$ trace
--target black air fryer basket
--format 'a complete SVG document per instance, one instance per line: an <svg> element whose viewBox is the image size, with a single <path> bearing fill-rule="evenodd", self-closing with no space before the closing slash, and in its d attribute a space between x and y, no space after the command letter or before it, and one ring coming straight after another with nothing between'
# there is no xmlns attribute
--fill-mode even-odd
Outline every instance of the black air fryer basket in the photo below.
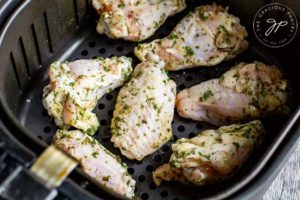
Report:
<svg viewBox="0 0 300 200"><path fill-rule="evenodd" d="M0 14L1 23L0 48L0 105L1 119L8 130L15 137L26 147L38 154L50 144L57 128L43 107L41 101L43 87L49 82L48 73L49 65L56 60L66 60L87 59L101 56L106 57L126 55L133 58L135 65L138 61L133 54L133 49L137 43L120 40L112 40L103 35L97 34L95 29L97 16L89 0L17 0L4 2ZM229 0L215 2L229 8L229 12L239 17L249 33L248 40L250 44L250 48L233 60L223 62L215 67L202 67L174 72L170 72L169 76L176 81L178 91L209 79L218 77L236 63L241 61L245 62L260 61L279 66L291 86L291 94L290 101L291 113L287 116L280 118L268 118L263 121L267 132L261 145L256 149L249 159L233 178L220 185L201 187L196 188L176 183L165 183L156 188L152 180L152 171L162 164L168 161L171 153L171 145L177 138L194 136L203 130L214 127L208 124L189 120L181 118L175 113L173 128L174 139L166 144L158 151L139 162L129 160L122 156L122 160L126 162L129 167L128 171L137 182L136 194L142 199L198 199L207 198L214 199L233 198L254 199L265 191L286 161L296 145L300 134L299 121L300 86L299 81L300 67L298 66L300 53L300 40L299 33L288 46L280 48L270 48L261 44L254 35L252 25L255 13L264 5L273 1L256 0L250 1ZM83 174L78 167L58 190L67 197L73 199L103 198L108 199L114 198L114 194L110 193ZM94 137L112 152L119 155L119 151L115 149L110 141L110 123L118 89L102 97L95 111L101 124L100 128ZM186 0L188 6L186 10L170 18L148 41L168 35L179 20L195 7L200 5L211 4L212 1ZM281 1L293 9L296 15L300 17L300 1ZM69 191L75 191L79 194L70 196Z"/></svg>

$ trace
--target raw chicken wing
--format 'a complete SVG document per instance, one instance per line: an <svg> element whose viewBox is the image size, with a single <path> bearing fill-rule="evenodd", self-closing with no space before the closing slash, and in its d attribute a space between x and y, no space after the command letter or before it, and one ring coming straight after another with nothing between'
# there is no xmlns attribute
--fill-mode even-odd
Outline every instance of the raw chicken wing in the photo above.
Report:
<svg viewBox="0 0 300 200"><path fill-rule="evenodd" d="M248 42L244 39L247 37L247 33L244 27L240 23L238 18L228 13L227 10L215 4L209 5L197 7L194 11L189 13L186 17L182 19L169 36L162 39L158 39L146 44L140 44L135 49L135 54L141 61L152 60L158 56L160 60L166 63L165 69L169 70L177 70L199 66L214 66L225 60L233 58L247 48Z"/></svg>
<svg viewBox="0 0 300 200"><path fill-rule="evenodd" d="M96 140L88 135L82 132L77 130L71 131L62 130L58 130L54 137L53 142L55 145L64 151L78 161L83 169L83 171L102 185L103 185L117 193L126 196L127 198L131 198L134 196L135 182L132 178L128 173L126 164L121 161L120 158L110 152L104 147Z"/></svg>
<svg viewBox="0 0 300 200"><path fill-rule="evenodd" d="M203 82L197 85L179 92L177 96L176 103L177 110L180 116L199 121L204 121L216 125L221 125L228 124L232 122L237 122L249 119L255 119L263 117L272 113L279 113L288 110L285 104L287 100L287 83L282 74L276 67L266 65L260 62L248 63L250 64L241 63L231 69L225 73L218 79L214 79Z"/></svg>
<svg viewBox="0 0 300 200"><path fill-rule="evenodd" d="M131 80L122 87L119 93L113 116L111 127L112 131L112 141L116 147L118 147L123 155L130 159L140 160L159 149L166 142L171 139L172 135L171 123L173 119L176 91L176 85L174 81L170 80L161 65L154 63L141 63L134 70Z"/></svg>
<svg viewBox="0 0 300 200"><path fill-rule="evenodd" d="M101 58L90 60L78 60L70 63L64 62L65 63L57 62L53 63L50 67L50 84L44 88L43 101L43 105L48 111L49 115L54 118L56 125L62 128L67 128L71 126L92 134L97 130L99 123L96 115L92 111L101 97L105 94L122 85L128 78L132 71L131 60L125 57L114 57L105 59Z"/></svg>
<svg viewBox="0 0 300 200"><path fill-rule="evenodd" d="M153 178L156 185L160 185L162 181L179 181L185 183L191 183L195 185L202 185L217 182L227 178L247 160L253 149L259 142L264 131L263 124L259 121L254 121L244 124L237 124L229 126L224 126L216 130L208 130L204 131L194 138L188 139L183 138L178 140L172 147L173 153L168 164L164 164L153 172Z"/></svg>
<svg viewBox="0 0 300 200"><path fill-rule="evenodd" d="M106 34L109 37L114 39L119 38L132 41L139 41L144 40L148 38L155 33L155 32L165 21L168 17L173 15L181 11L186 7L185 0L93 0L93 5L95 9L96 9L100 16L97 27L97 32Z"/></svg>

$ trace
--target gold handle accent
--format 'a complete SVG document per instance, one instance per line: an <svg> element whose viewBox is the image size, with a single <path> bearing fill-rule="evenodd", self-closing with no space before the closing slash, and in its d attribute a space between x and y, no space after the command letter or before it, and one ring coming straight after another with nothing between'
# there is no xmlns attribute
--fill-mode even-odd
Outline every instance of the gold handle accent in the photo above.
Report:
<svg viewBox="0 0 300 200"><path fill-rule="evenodd" d="M52 188L58 187L71 172L77 165L78 164L76 161L65 154L60 150L54 146L52 145L51 145L41 154L33 165L30 170L32 172L37 176L43 181L44 181L47 187Z"/></svg>

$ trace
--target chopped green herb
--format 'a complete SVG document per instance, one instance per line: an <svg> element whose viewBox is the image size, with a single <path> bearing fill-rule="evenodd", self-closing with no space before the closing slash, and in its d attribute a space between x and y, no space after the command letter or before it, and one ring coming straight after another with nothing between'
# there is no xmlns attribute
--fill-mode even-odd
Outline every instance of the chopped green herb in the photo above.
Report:
<svg viewBox="0 0 300 200"><path fill-rule="evenodd" d="M111 176L105 176L101 179L104 181L109 181L111 178Z"/></svg>
<svg viewBox="0 0 300 200"><path fill-rule="evenodd" d="M118 8L124 8L125 7L125 3L120 3L119 5L118 3Z"/></svg>
<svg viewBox="0 0 300 200"><path fill-rule="evenodd" d="M193 56L194 54L194 53L193 49L189 46L186 46L184 47L186 56Z"/></svg>
<svg viewBox="0 0 300 200"><path fill-rule="evenodd" d="M92 155L94 158L98 158L97 157L99 153L97 152L93 152Z"/></svg>
<svg viewBox="0 0 300 200"><path fill-rule="evenodd" d="M199 15L200 19L203 19L201 20L206 21L208 19L209 15L207 12L200 12Z"/></svg>
<svg viewBox="0 0 300 200"><path fill-rule="evenodd" d="M170 38L168 39L178 39L178 37L175 33L171 33L168 37Z"/></svg>
<svg viewBox="0 0 300 200"><path fill-rule="evenodd" d="M206 90L208 91L204 92L203 96L198 99L201 101L206 101L207 100L214 95L212 91L210 90Z"/></svg>
<svg viewBox="0 0 300 200"><path fill-rule="evenodd" d="M232 144L236 147L237 151L239 149L240 145L239 143L233 142Z"/></svg>

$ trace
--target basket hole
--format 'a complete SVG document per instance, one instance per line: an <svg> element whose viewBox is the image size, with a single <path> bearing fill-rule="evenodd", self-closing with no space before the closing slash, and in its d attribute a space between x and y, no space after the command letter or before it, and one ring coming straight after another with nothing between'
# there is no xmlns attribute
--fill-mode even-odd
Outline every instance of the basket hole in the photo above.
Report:
<svg viewBox="0 0 300 200"><path fill-rule="evenodd" d="M135 57L134 53L130 52L126 54L126 57Z"/></svg>
<svg viewBox="0 0 300 200"><path fill-rule="evenodd" d="M100 124L103 126L107 125L107 120L104 119L100 121Z"/></svg>
<svg viewBox="0 0 300 200"><path fill-rule="evenodd" d="M178 126L177 130L180 132L184 132L185 131L185 127L183 125L179 125L181 126Z"/></svg>
<svg viewBox="0 0 300 200"><path fill-rule="evenodd" d="M115 57L115 54L111 54L110 56L109 54L109 58Z"/></svg>
<svg viewBox="0 0 300 200"><path fill-rule="evenodd" d="M102 54L106 53L106 49L104 48L100 48L99 51L100 54Z"/></svg>
<svg viewBox="0 0 300 200"><path fill-rule="evenodd" d="M40 135L38 135L37 138L41 140L43 140L43 137Z"/></svg>
<svg viewBox="0 0 300 200"><path fill-rule="evenodd" d="M108 114L111 118L113 115L113 110L109 110L108 113Z"/></svg>
<svg viewBox="0 0 300 200"><path fill-rule="evenodd" d="M142 193L141 195L141 199L143 200L147 200L149 197L148 193Z"/></svg>
<svg viewBox="0 0 300 200"><path fill-rule="evenodd" d="M140 182L144 182L146 178L145 177L144 175L140 175L138 178L138 179Z"/></svg>
<svg viewBox="0 0 300 200"><path fill-rule="evenodd" d="M103 109L105 108L105 105L101 103L98 105L98 108L102 110Z"/></svg>
<svg viewBox="0 0 300 200"><path fill-rule="evenodd" d="M112 101L113 97L111 94L107 94L106 97L106 99L110 101L111 99Z"/></svg>
<svg viewBox="0 0 300 200"><path fill-rule="evenodd" d="M165 190L161 192L160 195L160 196L164 198L168 197L168 192Z"/></svg>
<svg viewBox="0 0 300 200"><path fill-rule="evenodd" d="M173 135L172 141L176 141L178 138L176 135Z"/></svg>
<svg viewBox="0 0 300 200"><path fill-rule="evenodd" d="M166 26L166 30L168 31L172 31L173 27L173 25L169 24Z"/></svg>
<svg viewBox="0 0 300 200"><path fill-rule="evenodd" d="M201 130L203 127L204 126L200 123L197 123L196 126L197 129Z"/></svg>
<svg viewBox="0 0 300 200"><path fill-rule="evenodd" d="M88 55L88 51L86 50L82 50L81 53L82 56L87 56Z"/></svg>
<svg viewBox="0 0 300 200"><path fill-rule="evenodd" d="M119 52L121 52L125 49L124 48L123 46L119 46L115 49Z"/></svg>
<svg viewBox="0 0 300 200"><path fill-rule="evenodd" d="M97 59L99 57L97 56L92 56L91 59Z"/></svg>
<svg viewBox="0 0 300 200"><path fill-rule="evenodd" d="M146 168L146 169L148 172L152 172L154 169L152 165L148 165Z"/></svg>
<svg viewBox="0 0 300 200"><path fill-rule="evenodd" d="M52 129L48 126L44 127L44 130L43 130L45 133L49 133L51 130Z"/></svg>
<svg viewBox="0 0 300 200"><path fill-rule="evenodd" d="M192 138L196 136L197 135L193 132L192 132L190 133L189 134L189 138Z"/></svg>
<svg viewBox="0 0 300 200"><path fill-rule="evenodd" d="M93 48L94 46L95 48L96 44L94 41L92 41L88 43L89 47Z"/></svg>
<svg viewBox="0 0 300 200"><path fill-rule="evenodd" d="M134 174L134 169L132 168L128 168L127 170L129 174L132 174L130 175Z"/></svg>
<svg viewBox="0 0 300 200"><path fill-rule="evenodd" d="M211 74L207 73L205 73L204 76L205 80L206 78L207 80L212 78Z"/></svg>
<svg viewBox="0 0 300 200"><path fill-rule="evenodd" d="M180 84L178 87L179 90L182 90L186 88L187 87L183 84Z"/></svg>
<svg viewBox="0 0 300 200"><path fill-rule="evenodd" d="M104 137L100 140L105 143L109 142L110 138L108 137Z"/></svg>
<svg viewBox="0 0 300 200"><path fill-rule="evenodd" d="M149 184L149 188L152 190L156 189L157 187L156 186L153 182Z"/></svg>
<svg viewBox="0 0 300 200"><path fill-rule="evenodd" d="M165 37L166 34L164 33L159 33L158 36L158 38L162 38Z"/></svg>
<svg viewBox="0 0 300 200"><path fill-rule="evenodd" d="M161 155L158 154L154 156L154 160L157 162L161 162L162 158L161 159Z"/></svg>
<svg viewBox="0 0 300 200"><path fill-rule="evenodd" d="M193 81L193 77L190 75L188 75L185 77L186 81L190 82Z"/></svg>
<svg viewBox="0 0 300 200"><path fill-rule="evenodd" d="M164 152L168 152L170 149L171 148L167 145L163 145L162 148L162 149Z"/></svg>
<svg viewBox="0 0 300 200"><path fill-rule="evenodd" d="M48 116L48 114L47 110L43 109L41 113L43 117L44 116Z"/></svg>
<svg viewBox="0 0 300 200"><path fill-rule="evenodd" d="M137 165L141 165L143 163L142 159L141 161L137 161L136 164Z"/></svg>
<svg viewBox="0 0 300 200"><path fill-rule="evenodd" d="M111 46L112 45L115 43L111 40L108 40L106 44Z"/></svg>

